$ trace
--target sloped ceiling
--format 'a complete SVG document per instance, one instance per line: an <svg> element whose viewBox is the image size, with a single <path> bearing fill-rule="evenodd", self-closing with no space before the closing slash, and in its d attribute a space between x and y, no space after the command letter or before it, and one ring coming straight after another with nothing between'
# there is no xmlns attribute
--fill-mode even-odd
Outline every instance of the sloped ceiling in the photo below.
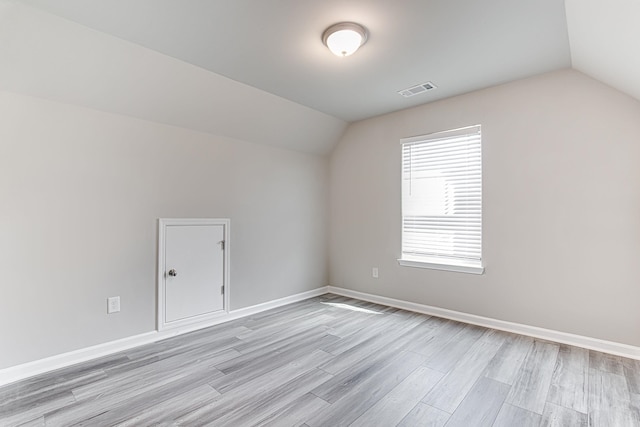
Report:
<svg viewBox="0 0 640 427"><path fill-rule="evenodd" d="M143 119L236 139L317 154L327 154L337 142L347 125L344 121L313 109L126 41L116 38L19 3L0 0L0 89Z"/></svg>
<svg viewBox="0 0 640 427"><path fill-rule="evenodd" d="M212 0L24 0L23 2L64 18L167 55L344 120L353 121L570 66L570 55L563 0ZM369 29L369 39L359 52L349 58L340 58L331 54L321 42L321 35L328 26L341 21L357 21ZM409 99L401 97L396 91L431 80L439 89Z"/></svg>
<svg viewBox="0 0 640 427"><path fill-rule="evenodd" d="M572 65L576 69L640 100L640 0L566 0L567 17L571 51Z"/></svg>
<svg viewBox="0 0 640 427"><path fill-rule="evenodd" d="M618 89L640 99L640 25L639 0L543 0L308 0L0 0L0 88L220 135L325 155L332 149L349 122L571 66ZM324 28L338 21L358 21L371 32L366 46L349 58L334 57L319 40ZM438 89L410 98L402 98L396 91L431 80Z"/></svg>

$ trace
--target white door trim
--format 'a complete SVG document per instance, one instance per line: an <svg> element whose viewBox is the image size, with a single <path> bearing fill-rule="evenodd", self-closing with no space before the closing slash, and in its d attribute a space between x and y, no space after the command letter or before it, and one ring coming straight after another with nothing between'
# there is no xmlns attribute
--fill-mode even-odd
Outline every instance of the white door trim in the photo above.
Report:
<svg viewBox="0 0 640 427"><path fill-rule="evenodd" d="M224 317L229 314L230 289L229 272L230 236L230 219L222 218L159 218L158 224L157 299L157 330L160 331L188 326L196 326L200 324L209 324L212 319ZM169 323L165 322L165 278L166 266L165 260L166 226L187 226L189 225L219 225L223 226L224 232L224 249L223 256L224 262L223 271L224 303L223 310L218 312L205 314L186 319L175 321Z"/></svg>

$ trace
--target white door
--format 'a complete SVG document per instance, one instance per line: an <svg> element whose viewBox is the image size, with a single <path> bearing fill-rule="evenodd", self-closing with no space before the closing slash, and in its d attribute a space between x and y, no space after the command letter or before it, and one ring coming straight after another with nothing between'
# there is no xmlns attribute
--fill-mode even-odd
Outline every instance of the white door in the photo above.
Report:
<svg viewBox="0 0 640 427"><path fill-rule="evenodd" d="M161 246L164 246L164 257L161 270L163 285L160 290L164 304L159 311L165 314L160 320L161 325L170 326L177 323L191 323L209 315L218 314L225 309L224 289L225 283L225 224L207 223L207 220L161 220Z"/></svg>

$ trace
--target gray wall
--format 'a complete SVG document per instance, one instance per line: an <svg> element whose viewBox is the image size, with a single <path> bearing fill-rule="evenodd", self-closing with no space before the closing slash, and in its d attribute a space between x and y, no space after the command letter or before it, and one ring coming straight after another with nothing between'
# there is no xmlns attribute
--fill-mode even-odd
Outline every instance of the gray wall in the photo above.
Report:
<svg viewBox="0 0 640 427"><path fill-rule="evenodd" d="M269 147L0 91L0 147L0 254L2 273L0 306L1 368L153 330L155 323L157 217L230 217L232 222L231 308L235 309L310 290L327 284L535 326L638 345L640 282L640 103L575 71L561 71L352 124L332 156L329 169L326 158ZM483 124L485 276L398 267L400 247L400 138L478 123ZM106 315L106 297L121 295L122 313ZM328 206L331 211L330 242L327 246ZM380 279L370 278L373 266L380 267Z"/></svg>
<svg viewBox="0 0 640 427"><path fill-rule="evenodd" d="M0 91L0 147L0 263L2 271L0 305L1 368L149 331L155 330L157 217L225 217L231 219L231 309L237 309L327 285L328 162L326 158L224 138L135 119ZM122 312L106 315L106 297L121 295Z"/></svg>
<svg viewBox="0 0 640 427"><path fill-rule="evenodd" d="M566 70L540 76L352 124L333 153L330 164L331 200L330 283L335 286L515 322L639 346L640 294L640 103L575 71ZM487 271L481 276L398 266L396 260L400 255L400 138L476 124L483 124L483 254ZM379 279L371 278L371 267L379 266Z"/></svg>

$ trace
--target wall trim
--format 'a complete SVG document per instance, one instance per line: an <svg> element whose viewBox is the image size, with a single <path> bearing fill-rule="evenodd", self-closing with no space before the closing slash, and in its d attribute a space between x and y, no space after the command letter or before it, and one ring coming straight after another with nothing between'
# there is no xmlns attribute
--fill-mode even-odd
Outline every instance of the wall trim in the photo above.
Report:
<svg viewBox="0 0 640 427"><path fill-rule="evenodd" d="M258 313L292 303L329 293L398 308L466 323L576 346L633 359L640 360L640 347L521 324L435 307L361 292L333 286L328 286L235 310L231 310L228 315L218 317L205 324L190 325L179 328L160 331L152 331L89 347L6 368L0 370L0 387L5 385L37 375L162 340Z"/></svg>
<svg viewBox="0 0 640 427"><path fill-rule="evenodd" d="M640 347L584 336L522 324L505 321L446 309L361 292L333 286L328 286L328 292L334 294L425 314L480 326L533 337L589 349L633 359L640 360Z"/></svg>
<svg viewBox="0 0 640 427"><path fill-rule="evenodd" d="M0 370L0 386L5 385L37 375L52 371L133 348L152 343L172 337L251 315L292 303L297 302L318 296L328 292L327 286L259 304L231 311L227 314L211 319L205 323L194 324L160 331L156 330L80 349L25 363Z"/></svg>

